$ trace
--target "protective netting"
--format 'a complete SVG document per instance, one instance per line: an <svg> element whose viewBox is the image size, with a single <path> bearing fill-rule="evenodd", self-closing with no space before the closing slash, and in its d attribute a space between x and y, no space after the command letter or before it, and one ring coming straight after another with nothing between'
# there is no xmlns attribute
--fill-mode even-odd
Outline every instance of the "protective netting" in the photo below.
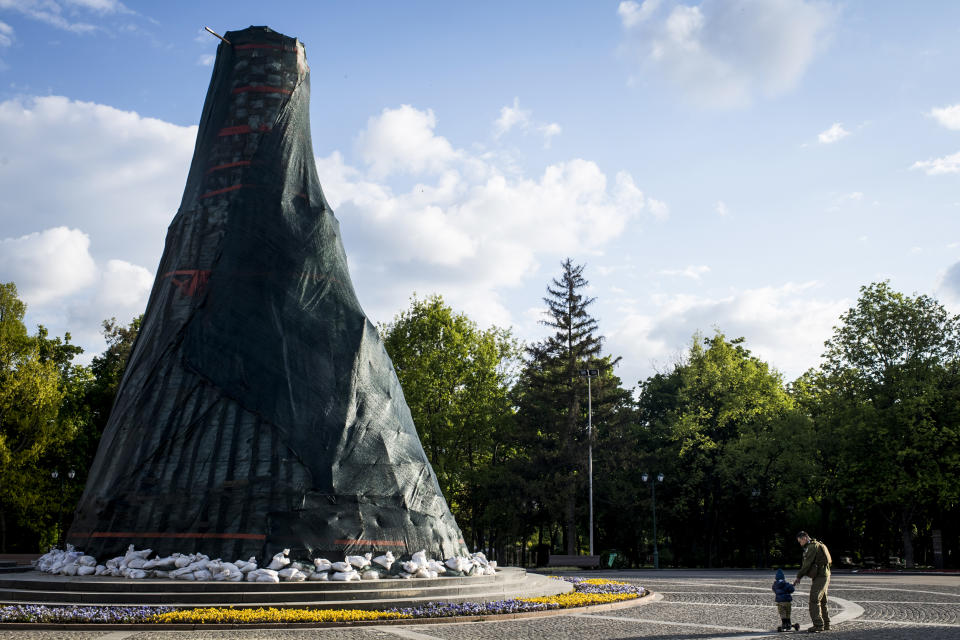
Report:
<svg viewBox="0 0 960 640"><path fill-rule="evenodd" d="M316 172L309 127L309 71L301 42L261 26L230 33L219 47L181 207L170 226L163 255L141 327L67 540L98 558L121 554L131 543L163 553L200 551L213 557L269 557L287 547L293 555L330 556L376 550L405 555L423 549L440 558L466 555L466 548L425 455L389 357L376 330L361 309L351 284L338 224L323 195Z"/></svg>

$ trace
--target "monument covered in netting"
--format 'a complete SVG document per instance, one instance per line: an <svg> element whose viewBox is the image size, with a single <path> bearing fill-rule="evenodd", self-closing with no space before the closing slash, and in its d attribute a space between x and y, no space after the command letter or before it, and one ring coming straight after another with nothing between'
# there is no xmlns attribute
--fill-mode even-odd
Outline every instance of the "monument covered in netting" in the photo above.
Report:
<svg viewBox="0 0 960 640"><path fill-rule="evenodd" d="M263 26L227 33L218 50L181 206L171 224L149 303L67 540L97 558L120 554L130 543L162 553L199 551L218 558L267 557L286 547L296 554L319 556L379 550L401 555L421 550L442 558L466 555L464 542L421 445L395 372L377 331L361 309L351 282L337 221L325 199L316 172L309 126L309 71L302 43Z"/></svg>

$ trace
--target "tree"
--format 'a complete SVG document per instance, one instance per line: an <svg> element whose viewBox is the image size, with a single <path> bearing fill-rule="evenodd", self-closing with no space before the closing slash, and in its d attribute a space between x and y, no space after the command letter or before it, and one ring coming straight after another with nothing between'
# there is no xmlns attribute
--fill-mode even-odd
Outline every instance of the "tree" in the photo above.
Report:
<svg viewBox="0 0 960 640"><path fill-rule="evenodd" d="M743 346L743 338L729 340L719 332L708 339L696 334L686 358L667 373L657 374L643 383L639 400L640 418L656 463L669 479L663 486L663 521L678 551L689 564L763 564L773 545L766 532L776 533L806 488L796 482L808 474L809 422L796 412L779 374Z"/></svg>
<svg viewBox="0 0 960 640"><path fill-rule="evenodd" d="M820 424L837 445L842 472L834 484L847 502L878 511L900 531L906 565L914 566L913 539L917 517L934 507L955 507L960 496L960 435L955 420L960 316L951 316L939 302L925 295L910 297L893 290L887 281L862 287L857 304L842 315L831 339L826 342L820 384L824 391Z"/></svg>
<svg viewBox="0 0 960 640"><path fill-rule="evenodd" d="M83 384L86 378L83 368L72 365L72 359L83 350L70 343L70 336L50 339L45 328L39 327L36 336L29 336L23 322L26 306L19 300L15 283L0 284L0 549L7 550L8 513L13 515L19 523L39 533L43 528L44 507L50 500L46 466L40 464L44 457L64 447L74 436L83 411L81 401Z"/></svg>
<svg viewBox="0 0 960 640"><path fill-rule="evenodd" d="M464 314L454 312L437 294L422 300L414 297L409 308L396 316L392 322L380 328L386 348L392 360L422 443L451 509L475 547L487 547L497 531L503 534L504 517L490 518L496 508L491 503L504 498L503 492L487 490L502 474L502 468L509 456L505 434L511 430L512 412L509 391L519 356L519 347L509 331L493 327L483 331Z"/></svg>
<svg viewBox="0 0 960 640"><path fill-rule="evenodd" d="M520 446L528 452L529 462L526 468L529 479L527 486L539 508L541 533L545 524L553 524L556 514L562 514L563 545L569 555L576 554L579 543L577 532L577 505L586 488L587 445L586 382L579 375L580 369L599 369L604 373L594 386L594 423L599 430L614 414L614 407L621 406L630 393L622 390L611 370L620 360L601 357L603 337L599 335L597 322L588 311L595 300L582 294L588 283L583 274L584 266L575 264L568 258L562 264L560 279L553 279L543 300L546 305L547 317L541 323L554 330L553 334L527 348L527 360L515 392L518 409Z"/></svg>

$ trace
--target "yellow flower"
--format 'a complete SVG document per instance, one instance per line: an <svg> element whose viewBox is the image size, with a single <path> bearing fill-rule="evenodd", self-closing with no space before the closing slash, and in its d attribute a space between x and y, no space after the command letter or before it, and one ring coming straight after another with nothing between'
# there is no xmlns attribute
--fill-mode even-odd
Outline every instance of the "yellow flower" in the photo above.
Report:
<svg viewBox="0 0 960 640"><path fill-rule="evenodd" d="M363 610L303 609L288 609L266 608L251 609L229 608L218 608L212 607L180 610L153 616L147 622L160 623L227 624L245 623L344 622L370 620L410 618L409 614Z"/></svg>

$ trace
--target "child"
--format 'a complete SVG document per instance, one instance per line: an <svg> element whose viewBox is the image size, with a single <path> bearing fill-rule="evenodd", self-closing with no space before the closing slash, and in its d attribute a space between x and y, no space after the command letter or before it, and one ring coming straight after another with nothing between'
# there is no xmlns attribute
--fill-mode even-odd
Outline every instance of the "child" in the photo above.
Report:
<svg viewBox="0 0 960 640"><path fill-rule="evenodd" d="M775 578L772 588L776 595L775 599L781 620L781 626L777 628L777 631L782 631L799 630L799 623L791 624L791 618L792 596L790 595L794 590L794 586L785 580L784 575L782 570L778 569Z"/></svg>

